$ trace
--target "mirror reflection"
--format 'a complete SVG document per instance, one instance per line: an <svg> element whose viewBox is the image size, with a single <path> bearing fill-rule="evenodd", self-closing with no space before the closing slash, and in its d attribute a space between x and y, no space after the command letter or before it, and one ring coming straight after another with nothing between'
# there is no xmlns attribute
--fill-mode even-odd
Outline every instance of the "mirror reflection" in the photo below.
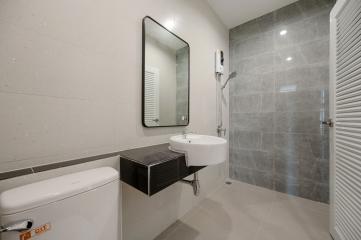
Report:
<svg viewBox="0 0 361 240"><path fill-rule="evenodd" d="M168 30L150 17L143 18L143 126L148 127L175 126L184 126L188 125L189 119L189 44Z"/></svg>

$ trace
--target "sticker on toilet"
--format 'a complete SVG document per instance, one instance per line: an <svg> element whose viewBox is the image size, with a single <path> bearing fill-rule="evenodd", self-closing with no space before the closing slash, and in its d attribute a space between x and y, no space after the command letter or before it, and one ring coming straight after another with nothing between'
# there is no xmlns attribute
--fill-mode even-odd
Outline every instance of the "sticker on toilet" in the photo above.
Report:
<svg viewBox="0 0 361 240"><path fill-rule="evenodd" d="M35 228L31 230L26 232L22 232L20 235L20 240L27 240L37 236L46 232L50 230L51 228L50 222L41 226Z"/></svg>

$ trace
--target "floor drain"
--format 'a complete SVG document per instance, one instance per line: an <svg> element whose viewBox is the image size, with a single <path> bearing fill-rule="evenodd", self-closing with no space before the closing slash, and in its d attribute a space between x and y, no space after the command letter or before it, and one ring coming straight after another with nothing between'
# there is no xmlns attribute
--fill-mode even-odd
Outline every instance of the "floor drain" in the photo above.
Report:
<svg viewBox="0 0 361 240"><path fill-rule="evenodd" d="M233 183L229 181L224 182L228 185L231 185Z"/></svg>

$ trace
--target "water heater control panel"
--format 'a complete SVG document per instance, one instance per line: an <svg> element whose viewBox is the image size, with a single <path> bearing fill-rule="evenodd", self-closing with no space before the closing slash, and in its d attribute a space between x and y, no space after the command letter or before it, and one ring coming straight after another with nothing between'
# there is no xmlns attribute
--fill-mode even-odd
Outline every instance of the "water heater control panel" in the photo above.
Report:
<svg viewBox="0 0 361 240"><path fill-rule="evenodd" d="M224 54L222 50L216 50L215 57L215 70L216 74L223 74L224 70Z"/></svg>

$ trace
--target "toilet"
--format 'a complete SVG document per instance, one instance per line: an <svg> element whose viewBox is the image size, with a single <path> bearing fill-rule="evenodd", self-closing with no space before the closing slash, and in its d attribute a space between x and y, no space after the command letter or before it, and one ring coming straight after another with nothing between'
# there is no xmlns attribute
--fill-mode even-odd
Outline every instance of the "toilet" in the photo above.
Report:
<svg viewBox="0 0 361 240"><path fill-rule="evenodd" d="M120 240L120 220L119 208L120 204L119 191L119 174L115 169L108 167L104 167L53 178L8 190L0 194L0 228L2 232L0 238L2 240L95 240Z"/></svg>

